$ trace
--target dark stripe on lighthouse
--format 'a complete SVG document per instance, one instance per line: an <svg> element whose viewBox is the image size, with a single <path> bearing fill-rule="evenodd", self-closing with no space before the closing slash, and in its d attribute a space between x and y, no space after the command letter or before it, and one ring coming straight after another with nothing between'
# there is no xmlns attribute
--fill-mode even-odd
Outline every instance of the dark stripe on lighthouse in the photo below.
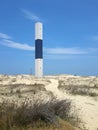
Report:
<svg viewBox="0 0 98 130"><path fill-rule="evenodd" d="M43 58L43 54L42 47L43 46L42 43L43 45L42 40L38 39L36 40L35 41L35 59L42 58Z"/></svg>

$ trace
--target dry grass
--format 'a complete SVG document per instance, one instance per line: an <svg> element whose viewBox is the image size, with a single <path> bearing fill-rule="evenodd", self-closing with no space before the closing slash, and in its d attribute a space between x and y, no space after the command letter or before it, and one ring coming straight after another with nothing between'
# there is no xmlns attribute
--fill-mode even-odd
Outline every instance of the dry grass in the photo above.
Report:
<svg viewBox="0 0 98 130"><path fill-rule="evenodd" d="M42 124L44 126L38 127L33 127L33 128L30 126L24 127L26 128L22 127L15 127L15 126L9 130L75 130L75 128L67 122L62 120L60 120L59 123L59 127L56 126L52 124L47 126ZM0 126L0 130L8 130L5 128L6 129L2 129Z"/></svg>
<svg viewBox="0 0 98 130"><path fill-rule="evenodd" d="M58 88L64 91L66 91L66 93L73 94L74 95L78 95L89 96L94 97L98 96L98 87L91 87L84 85L78 85L80 86L74 85L66 85L65 86L64 81L59 81L59 85Z"/></svg>
<svg viewBox="0 0 98 130"><path fill-rule="evenodd" d="M44 88L44 84L34 84L30 85L22 84L11 84L9 85L0 85L0 95L11 96L16 95L14 94L21 95L27 93L31 93L35 94L39 92L40 91L46 91L45 86Z"/></svg>
<svg viewBox="0 0 98 130"><path fill-rule="evenodd" d="M24 102L19 106L16 105L18 104L12 103L4 102L0 104L0 130L74 130L74 127L73 127L66 122L64 120L68 121L70 118L71 102L68 100L59 101L55 100L51 100L51 101L44 103L37 101L33 102L33 104L29 102Z"/></svg>

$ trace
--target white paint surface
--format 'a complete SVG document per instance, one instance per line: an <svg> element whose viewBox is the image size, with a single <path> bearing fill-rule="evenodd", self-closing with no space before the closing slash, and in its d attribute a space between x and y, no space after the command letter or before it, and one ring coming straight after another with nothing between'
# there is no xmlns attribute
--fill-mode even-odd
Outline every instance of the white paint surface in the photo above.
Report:
<svg viewBox="0 0 98 130"><path fill-rule="evenodd" d="M35 75L38 79L39 78L43 77L43 59L35 59Z"/></svg>
<svg viewBox="0 0 98 130"><path fill-rule="evenodd" d="M39 39L42 40L43 38L43 32L42 34L43 30L43 26L42 23L38 22L35 24L35 40Z"/></svg>

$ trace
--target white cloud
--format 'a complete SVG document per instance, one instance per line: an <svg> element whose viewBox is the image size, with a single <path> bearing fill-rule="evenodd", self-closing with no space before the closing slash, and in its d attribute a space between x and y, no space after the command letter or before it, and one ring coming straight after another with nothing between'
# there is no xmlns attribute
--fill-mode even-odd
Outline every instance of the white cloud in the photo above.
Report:
<svg viewBox="0 0 98 130"><path fill-rule="evenodd" d="M11 37L6 34L2 33L0 33L0 39L1 37L0 42L1 44L6 46L18 49L30 51L34 51L36 49L34 47L27 44L18 43L14 41L11 40Z"/></svg>
<svg viewBox="0 0 98 130"><path fill-rule="evenodd" d="M60 57L63 56L67 55L71 55L75 54L76 55L81 54L81 55L85 54L89 54L93 53L98 52L98 48L85 48L85 49L77 47L69 48L55 47L57 48L46 48L48 47L44 48L44 54L50 56L48 55L53 56L54 56L54 57L59 55ZM0 42L1 44L9 47L23 50L28 51L34 51L35 49L36 48L27 44L24 44L16 42L11 40L11 37L6 34L0 33L0 38L1 36Z"/></svg>
<svg viewBox="0 0 98 130"><path fill-rule="evenodd" d="M32 20L33 21L41 21L39 17L33 13L27 10L23 9L22 8L22 12L23 12L25 17L28 19Z"/></svg>
<svg viewBox="0 0 98 130"><path fill-rule="evenodd" d="M0 38L5 39L11 39L11 37L6 34L2 33L0 33Z"/></svg>
<svg viewBox="0 0 98 130"><path fill-rule="evenodd" d="M78 48L44 48L45 55L46 54L56 55L60 54L58 55L62 54L60 55L69 54L85 54L89 52L82 50ZM1 44L9 47L23 50L30 51L34 51L35 49L36 48L27 44L18 43L14 41L6 39L2 39Z"/></svg>
<svg viewBox="0 0 98 130"><path fill-rule="evenodd" d="M98 36L93 36L93 40L98 41Z"/></svg>
<svg viewBox="0 0 98 130"><path fill-rule="evenodd" d="M2 44L6 46L18 49L30 51L34 51L34 47L27 44L23 44L12 41L10 40L4 39L1 41L1 45Z"/></svg>
<svg viewBox="0 0 98 130"><path fill-rule="evenodd" d="M51 54L45 54L44 57L44 59L51 59L55 60L53 59L57 60L60 59L58 60L68 59L72 59L77 57L77 55L63 55L55 54L57 55Z"/></svg>
<svg viewBox="0 0 98 130"><path fill-rule="evenodd" d="M71 55L76 54L74 55L83 54L87 54L98 51L98 48L88 48L84 49L76 48L44 48L44 53L50 55L63 55L68 54L66 55ZM31 46L27 44L18 43L11 40L6 39L2 39L0 42L1 44L9 47L23 50L28 51L35 51L35 47Z"/></svg>
<svg viewBox="0 0 98 130"><path fill-rule="evenodd" d="M80 49L81 48L45 48L45 52L49 54L84 54L88 53L88 51Z"/></svg>

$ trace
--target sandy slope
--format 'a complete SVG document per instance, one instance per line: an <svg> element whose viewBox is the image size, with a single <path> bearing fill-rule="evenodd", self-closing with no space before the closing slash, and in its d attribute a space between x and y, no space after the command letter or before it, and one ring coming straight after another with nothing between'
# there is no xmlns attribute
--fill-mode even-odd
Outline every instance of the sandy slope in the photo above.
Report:
<svg viewBox="0 0 98 130"><path fill-rule="evenodd" d="M96 97L84 96L78 95L74 96L76 95L67 94L66 92L61 91L58 89L59 81L60 80L65 81L63 82L67 85L81 85L85 86L86 85L93 88L94 87L96 86L98 89L98 77L84 77L68 75L51 76L47 76L41 79L37 79L33 76L26 75L8 76L4 75L0 75L0 101L2 101L2 99L18 100L22 100L22 98L19 98L17 94L16 93L17 89L20 89L21 93L23 97L29 97L31 100L34 95L33 91L31 91L32 89L32 85L37 84L43 84L46 89L47 90L52 92L59 100L64 99L71 99L74 104L75 104L76 108L79 113L80 117L83 122L84 123L80 126L83 128L83 124L88 130L98 130L98 96ZM42 90L38 89L39 93L38 91L36 95L35 93L35 99L36 97L40 99L40 98L49 100L50 97L49 96L48 91L47 93L44 89L43 91L43 87L42 86ZM20 84L19 86L15 88L11 88L10 85L15 85ZM10 86L3 87L1 86L4 85L8 85ZM13 89L13 93L11 96L11 89ZM27 85L28 86L23 86L23 84ZM96 88L97 92L98 92L98 91ZM8 93L7 94L7 95L4 94ZM2 94L3 91L3 96ZM15 91L15 95L14 93Z"/></svg>
<svg viewBox="0 0 98 130"><path fill-rule="evenodd" d="M83 122L81 125L81 128L85 128L91 130L98 130L98 99L97 97L95 101L93 98L86 96L82 97L84 96L75 96L69 95L65 93L64 93L58 89L58 80L56 79L50 79L51 82L52 83L44 87L49 91L52 91L55 96L59 99L65 99L67 98L72 99L72 100L74 103L77 109L78 110L79 110L80 117Z"/></svg>
<svg viewBox="0 0 98 130"><path fill-rule="evenodd" d="M54 95L55 97L56 95L57 99L64 99L64 93L58 89L58 80L56 79L50 79L51 83L50 84L45 86L46 90L51 91Z"/></svg>

